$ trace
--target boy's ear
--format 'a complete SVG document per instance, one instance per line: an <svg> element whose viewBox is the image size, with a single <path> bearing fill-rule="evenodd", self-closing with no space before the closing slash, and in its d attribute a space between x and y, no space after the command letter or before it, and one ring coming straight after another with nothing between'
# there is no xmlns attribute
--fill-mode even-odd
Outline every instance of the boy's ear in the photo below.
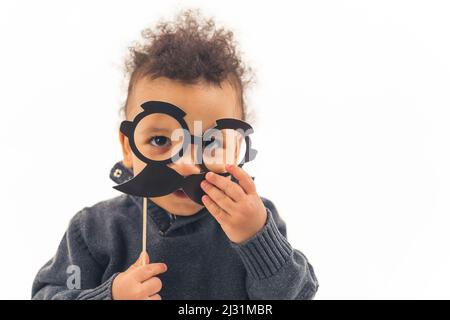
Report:
<svg viewBox="0 0 450 320"><path fill-rule="evenodd" d="M121 144L123 157L123 163L127 168L132 169L132 151L129 142L128 138L119 130L119 139Z"/></svg>

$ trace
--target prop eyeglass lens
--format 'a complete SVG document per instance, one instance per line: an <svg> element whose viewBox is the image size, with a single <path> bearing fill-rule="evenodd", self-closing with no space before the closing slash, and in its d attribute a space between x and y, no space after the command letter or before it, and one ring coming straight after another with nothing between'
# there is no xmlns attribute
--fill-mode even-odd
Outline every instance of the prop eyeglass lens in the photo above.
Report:
<svg viewBox="0 0 450 320"><path fill-rule="evenodd" d="M135 129L134 134L134 138L135 144L140 153L145 157L152 160L159 161L165 160L173 157L182 149L184 138L182 127L176 119L168 115L160 113L155 113L146 116L140 120Z"/></svg>
<svg viewBox="0 0 450 320"><path fill-rule="evenodd" d="M206 168L211 171L218 173L226 173L225 165L229 164L239 164L245 159L246 143L243 130L225 129L219 130L213 129L204 136L203 161Z"/></svg>

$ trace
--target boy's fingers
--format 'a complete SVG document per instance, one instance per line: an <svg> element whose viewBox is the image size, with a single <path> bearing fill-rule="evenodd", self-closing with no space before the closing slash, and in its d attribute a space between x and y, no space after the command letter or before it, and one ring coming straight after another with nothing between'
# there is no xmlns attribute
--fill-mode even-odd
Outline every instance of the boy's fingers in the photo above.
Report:
<svg viewBox="0 0 450 320"><path fill-rule="evenodd" d="M208 172L206 175L206 179L224 192L232 199L237 202L238 201L244 197L245 193L241 186L232 181L226 177L216 174L212 172Z"/></svg>
<svg viewBox="0 0 450 320"><path fill-rule="evenodd" d="M148 264L150 263L150 259L148 254L145 250L144 252L144 256L145 258L144 262L146 262L143 264Z"/></svg>
<svg viewBox="0 0 450 320"><path fill-rule="evenodd" d="M162 281L157 277L153 277L147 280L142 283L142 289L144 293L145 296L151 296L159 292L162 288Z"/></svg>
<svg viewBox="0 0 450 320"><path fill-rule="evenodd" d="M247 194L256 194L256 188L253 180L243 169L238 166L234 165L226 165L226 170L230 173L238 180L240 185Z"/></svg>
<svg viewBox="0 0 450 320"><path fill-rule="evenodd" d="M149 297L148 297L144 300L162 300L161 296L158 294L154 294L156 295L153 295Z"/></svg>
<svg viewBox="0 0 450 320"><path fill-rule="evenodd" d="M220 224L226 220L226 219L229 215L213 201L211 199L207 194L202 197L202 201L207 209L219 223Z"/></svg>
<svg viewBox="0 0 450 320"><path fill-rule="evenodd" d="M205 180L204 179L201 183L201 187L210 198L218 205L222 208L228 211L232 211L235 205L235 202L230 198L222 191L210 183Z"/></svg>
<svg viewBox="0 0 450 320"><path fill-rule="evenodd" d="M142 251L139 256L137 260L129 267L132 269L134 269L141 266L149 263L149 257L147 253L148 252Z"/></svg>
<svg viewBox="0 0 450 320"><path fill-rule="evenodd" d="M167 266L163 263L151 263L153 264L149 264L137 267L133 272L134 272L134 276L137 281L142 282L143 282L148 279L164 272L167 271Z"/></svg>

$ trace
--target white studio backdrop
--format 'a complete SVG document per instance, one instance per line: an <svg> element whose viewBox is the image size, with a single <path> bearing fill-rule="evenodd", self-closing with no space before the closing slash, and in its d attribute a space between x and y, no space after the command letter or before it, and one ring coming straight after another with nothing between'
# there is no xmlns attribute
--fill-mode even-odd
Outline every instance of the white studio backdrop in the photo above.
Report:
<svg viewBox="0 0 450 320"><path fill-rule="evenodd" d="M29 299L33 280L39 268L53 256L72 216L82 208L118 195L108 177L110 167L121 157L117 131L120 120L118 110L126 95L122 75L122 62L128 45L139 39L141 30L161 18L171 19L182 8L200 8L204 15L215 17L218 23L234 30L245 60L254 68L257 82L249 94L249 104L255 115L255 146L259 151L258 158L246 167L255 176L259 193L274 202L288 226L288 238L292 245L305 253L315 268L320 284L316 299L448 299L450 283L449 227L450 221L450 41L450 5L444 1L87 1L1 1L0 8L1 185L0 190L0 299Z"/></svg>

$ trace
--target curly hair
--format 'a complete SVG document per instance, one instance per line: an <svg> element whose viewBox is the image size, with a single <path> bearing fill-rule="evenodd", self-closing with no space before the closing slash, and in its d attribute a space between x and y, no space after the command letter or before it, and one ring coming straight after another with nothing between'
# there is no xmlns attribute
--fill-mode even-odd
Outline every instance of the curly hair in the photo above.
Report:
<svg viewBox="0 0 450 320"><path fill-rule="evenodd" d="M243 113L243 118L246 118L247 110L244 99L246 87L252 82L251 69L245 66L238 51L233 32L222 28L217 28L213 18L203 19L198 10L189 9L177 14L175 21L161 21L153 28L147 28L142 31L143 42L134 44L129 50L129 55L125 62L125 73L129 77L127 98L122 109L126 113L128 98L136 81L141 77L148 76L152 79L163 77L180 81L187 84L196 84L200 79L218 86L226 79L235 88Z"/></svg>

